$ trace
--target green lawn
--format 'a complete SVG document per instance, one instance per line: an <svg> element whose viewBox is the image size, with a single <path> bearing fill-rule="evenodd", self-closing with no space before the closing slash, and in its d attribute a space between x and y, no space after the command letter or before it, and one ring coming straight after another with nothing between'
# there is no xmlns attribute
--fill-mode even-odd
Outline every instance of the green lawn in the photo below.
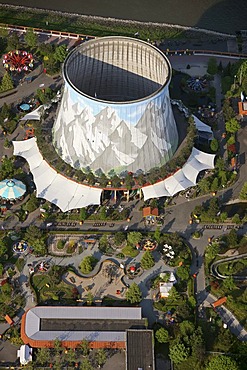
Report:
<svg viewBox="0 0 247 370"><path fill-rule="evenodd" d="M60 298L67 299L71 299L73 298L72 287L64 282L60 282L59 284L53 284L49 275L45 274L37 274L32 277L32 284L37 294L38 301L40 302L45 301L49 299L52 299L56 301L62 299Z"/></svg>

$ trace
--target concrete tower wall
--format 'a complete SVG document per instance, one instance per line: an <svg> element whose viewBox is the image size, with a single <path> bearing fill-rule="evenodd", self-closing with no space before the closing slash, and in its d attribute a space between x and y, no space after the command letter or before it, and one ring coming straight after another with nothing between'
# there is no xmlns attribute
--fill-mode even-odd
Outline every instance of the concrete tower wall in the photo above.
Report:
<svg viewBox="0 0 247 370"><path fill-rule="evenodd" d="M171 67L166 57L157 49L151 45L139 40L119 37L107 37L86 42L74 50L66 59L63 70L65 83L63 96L53 130L54 144L58 152L65 161L76 168L89 168L96 172L100 169L105 173L114 170L117 174L127 170L133 172L140 170L146 172L153 167L162 165L171 159L177 147L178 141L178 134L170 103L168 87L171 75Z"/></svg>

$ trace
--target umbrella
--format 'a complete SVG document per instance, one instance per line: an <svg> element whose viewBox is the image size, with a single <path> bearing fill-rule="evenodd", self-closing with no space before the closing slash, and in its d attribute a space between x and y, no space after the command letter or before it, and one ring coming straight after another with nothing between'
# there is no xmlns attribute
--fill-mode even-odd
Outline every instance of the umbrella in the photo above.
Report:
<svg viewBox="0 0 247 370"><path fill-rule="evenodd" d="M30 109L30 105L26 103L24 103L20 105L20 109L23 111L28 111Z"/></svg>
<svg viewBox="0 0 247 370"><path fill-rule="evenodd" d="M26 190L26 185L20 181L15 179L6 179L0 182L0 197L4 199L10 200L11 199L16 199L20 198L25 194Z"/></svg>

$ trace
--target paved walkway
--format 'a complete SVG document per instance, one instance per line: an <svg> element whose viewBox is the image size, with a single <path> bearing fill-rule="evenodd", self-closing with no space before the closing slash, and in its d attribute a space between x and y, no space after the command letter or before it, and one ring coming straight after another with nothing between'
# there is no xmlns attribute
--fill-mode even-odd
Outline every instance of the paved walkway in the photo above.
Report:
<svg viewBox="0 0 247 370"><path fill-rule="evenodd" d="M216 308L216 312L218 313L222 320L228 327L231 332L238 337L239 340L243 341L247 341L247 332L244 328L239 322L236 318L226 307L222 305L222 306ZM203 306L208 307L206 306L211 307L212 303L219 299L210 293L205 297L205 301L203 302Z"/></svg>

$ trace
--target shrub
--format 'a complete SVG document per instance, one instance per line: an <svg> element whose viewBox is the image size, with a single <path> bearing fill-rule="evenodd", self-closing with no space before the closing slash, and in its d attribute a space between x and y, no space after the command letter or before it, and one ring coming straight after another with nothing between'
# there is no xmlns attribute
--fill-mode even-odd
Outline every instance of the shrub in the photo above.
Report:
<svg viewBox="0 0 247 370"><path fill-rule="evenodd" d="M66 240L58 240L57 245L57 249L61 250L62 249L64 248L66 242L64 241Z"/></svg>

